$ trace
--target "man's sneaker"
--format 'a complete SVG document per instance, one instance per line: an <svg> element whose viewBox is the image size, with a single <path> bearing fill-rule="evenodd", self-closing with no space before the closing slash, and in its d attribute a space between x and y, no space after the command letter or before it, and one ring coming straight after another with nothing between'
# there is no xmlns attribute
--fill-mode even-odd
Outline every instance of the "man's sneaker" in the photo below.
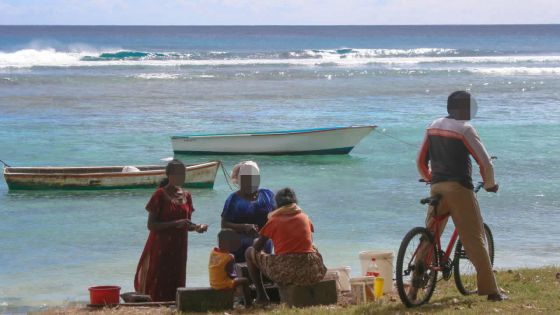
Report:
<svg viewBox="0 0 560 315"><path fill-rule="evenodd" d="M508 296L502 293L495 293L497 294L492 294L487 296L488 301L501 301L510 299L508 297Z"/></svg>

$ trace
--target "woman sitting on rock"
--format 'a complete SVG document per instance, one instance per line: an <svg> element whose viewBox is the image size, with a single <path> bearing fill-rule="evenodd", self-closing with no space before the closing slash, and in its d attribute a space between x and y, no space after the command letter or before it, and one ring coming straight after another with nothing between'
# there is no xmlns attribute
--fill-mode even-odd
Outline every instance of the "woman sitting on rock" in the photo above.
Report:
<svg viewBox="0 0 560 315"><path fill-rule="evenodd" d="M316 284L323 279L327 270L323 263L322 257L313 243L312 235L314 228L312 223L306 214L304 214L297 204L297 199L294 191L287 187L277 192L275 198L278 209L268 214L268 222L260 231L260 235L253 247L247 248L246 257L249 273L257 289L257 304L266 304L269 300L262 283L261 272L280 286L294 285L303 286ZM274 243L275 255L267 254L262 251L266 243L270 239Z"/></svg>

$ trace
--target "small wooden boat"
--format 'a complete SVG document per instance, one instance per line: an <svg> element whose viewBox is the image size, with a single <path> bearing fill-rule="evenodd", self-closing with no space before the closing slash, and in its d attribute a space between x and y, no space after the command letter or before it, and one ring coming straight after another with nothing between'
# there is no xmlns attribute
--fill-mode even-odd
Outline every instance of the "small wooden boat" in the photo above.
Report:
<svg viewBox="0 0 560 315"><path fill-rule="evenodd" d="M361 126L339 127L269 132L221 134L195 134L171 137L173 150L177 154L264 154L268 155L309 154L348 154L357 144L357 143L377 127L372 125Z"/></svg>
<svg viewBox="0 0 560 315"><path fill-rule="evenodd" d="M4 167L4 176L10 190L36 190L59 189L74 189L78 190L99 189L155 188L165 176L165 165L146 165L142 166L107 166L85 167ZM220 164L219 160L211 162L186 166L186 180L185 187L194 188L213 188L216 175Z"/></svg>

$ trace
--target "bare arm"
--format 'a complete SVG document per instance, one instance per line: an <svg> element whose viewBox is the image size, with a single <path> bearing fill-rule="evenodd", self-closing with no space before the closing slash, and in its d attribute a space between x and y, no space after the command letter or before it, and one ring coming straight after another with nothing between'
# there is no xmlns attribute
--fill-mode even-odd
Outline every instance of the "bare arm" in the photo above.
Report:
<svg viewBox="0 0 560 315"><path fill-rule="evenodd" d="M239 233L254 233L258 233L257 228L255 225L251 224L242 224L234 223L230 222L223 218L222 217L221 223L221 227L231 229Z"/></svg>
<svg viewBox="0 0 560 315"><path fill-rule="evenodd" d="M233 257L233 255L229 254L232 256L232 259L227 263L225 267L224 267L226 272L230 279L235 279L237 276L234 265L235 265L235 260Z"/></svg>
<svg viewBox="0 0 560 315"><path fill-rule="evenodd" d="M254 242L253 247L257 252L262 251L265 247L266 244L268 240L269 239L265 236L260 235L258 239Z"/></svg>
<svg viewBox="0 0 560 315"><path fill-rule="evenodd" d="M162 222L158 220L156 213L150 212L149 215L147 225L148 230L153 231L159 231L171 228L188 228L188 230L194 230L196 225L191 222L187 219L184 219L166 222Z"/></svg>

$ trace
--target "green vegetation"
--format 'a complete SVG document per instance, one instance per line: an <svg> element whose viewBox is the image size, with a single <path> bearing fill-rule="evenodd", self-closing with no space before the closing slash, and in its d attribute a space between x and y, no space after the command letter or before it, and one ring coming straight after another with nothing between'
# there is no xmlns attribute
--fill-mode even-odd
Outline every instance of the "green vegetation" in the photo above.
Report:
<svg viewBox="0 0 560 315"><path fill-rule="evenodd" d="M378 301L363 305L339 305L316 307L301 309L290 309L283 306L276 306L266 309L235 310L227 313L232 314L268 314L328 315L335 314L456 314L527 314L531 313L556 314L560 311L560 282L557 278L560 267L545 267L536 269L524 269L500 271L496 274L498 283L502 289L511 299L500 302L488 302L485 297L475 296L461 296L452 280L439 282L433 297L428 304L418 308L410 309L403 306L396 294L388 295ZM174 314L171 309L163 308L137 308L121 307L119 308L94 311L95 315L116 314L114 315L135 314L149 315ZM51 309L41 314L73 314L90 312L87 308L70 307L61 309Z"/></svg>

